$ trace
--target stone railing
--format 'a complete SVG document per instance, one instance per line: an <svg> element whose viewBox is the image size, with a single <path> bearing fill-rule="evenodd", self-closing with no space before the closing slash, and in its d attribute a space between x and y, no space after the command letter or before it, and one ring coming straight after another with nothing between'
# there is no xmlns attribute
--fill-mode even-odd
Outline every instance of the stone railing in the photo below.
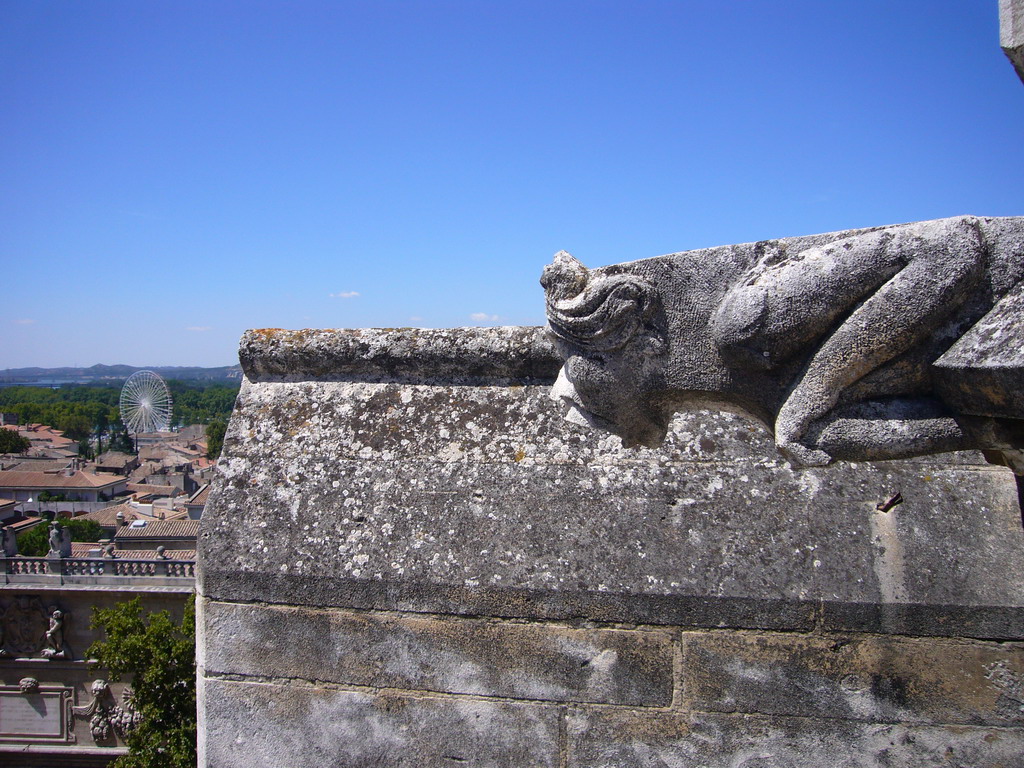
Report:
<svg viewBox="0 0 1024 768"><path fill-rule="evenodd" d="M169 579L173 582L195 579L195 560L104 558L67 558L23 557L0 558L0 570L6 583L17 583L37 581L53 581L61 583L83 583L136 578L159 580Z"/></svg>

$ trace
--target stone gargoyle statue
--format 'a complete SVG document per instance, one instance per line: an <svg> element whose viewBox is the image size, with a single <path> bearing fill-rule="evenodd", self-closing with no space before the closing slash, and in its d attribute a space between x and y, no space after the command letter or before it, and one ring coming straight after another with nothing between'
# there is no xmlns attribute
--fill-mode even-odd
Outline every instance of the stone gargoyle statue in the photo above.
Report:
<svg viewBox="0 0 1024 768"><path fill-rule="evenodd" d="M620 436L625 446L656 446L664 440L672 414L684 408L720 408L752 415L773 430L777 446L795 465L820 466L835 460L879 460L965 449L982 449L989 459L1024 472L1024 218L954 218L684 252L591 270L563 251L545 268L542 279L550 328L564 362L551 396L568 403L570 420L604 428Z"/></svg>

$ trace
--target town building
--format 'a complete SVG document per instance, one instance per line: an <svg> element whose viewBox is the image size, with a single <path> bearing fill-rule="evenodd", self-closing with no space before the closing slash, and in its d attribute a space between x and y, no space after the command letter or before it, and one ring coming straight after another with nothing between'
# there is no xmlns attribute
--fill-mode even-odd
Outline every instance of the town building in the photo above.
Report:
<svg viewBox="0 0 1024 768"><path fill-rule="evenodd" d="M188 519L172 520L147 520L138 518L117 528L113 539L118 556L127 558L132 551L145 550L156 550L160 546L169 551L180 550L189 551L194 555L200 521Z"/></svg>
<svg viewBox="0 0 1024 768"><path fill-rule="evenodd" d="M60 455L73 456L78 454L78 443L64 435L63 431L56 429L47 425L36 423L31 423L24 425L14 425L4 424L1 428L8 429L16 432L30 442L29 455Z"/></svg>
<svg viewBox="0 0 1024 768"><path fill-rule="evenodd" d="M90 621L95 609L109 609L137 597L145 614L167 610L175 621L180 621L194 586L194 557L185 552L134 551L132 559L102 557L99 545L74 545L70 558L3 557L0 551L0 765L37 768L100 768L128 751L124 740L139 718L131 700L131 679L112 681L109 672L90 663L88 651L93 642L104 639L102 631L92 628Z"/></svg>
<svg viewBox="0 0 1024 768"><path fill-rule="evenodd" d="M100 474L70 469L56 472L46 471L0 471L0 497L10 498L25 503L24 511L35 511L29 509L34 504L38 505L40 494L62 497L68 501L94 502L107 501L127 491L127 478L119 475Z"/></svg>
<svg viewBox="0 0 1024 768"><path fill-rule="evenodd" d="M185 506L189 518L196 520L201 519L204 510L208 499L210 488L210 484L206 483L186 502Z"/></svg>
<svg viewBox="0 0 1024 768"><path fill-rule="evenodd" d="M126 453L115 451L108 451L99 455L95 461L95 471L101 473L117 474L127 476L139 466L139 461L138 457Z"/></svg>

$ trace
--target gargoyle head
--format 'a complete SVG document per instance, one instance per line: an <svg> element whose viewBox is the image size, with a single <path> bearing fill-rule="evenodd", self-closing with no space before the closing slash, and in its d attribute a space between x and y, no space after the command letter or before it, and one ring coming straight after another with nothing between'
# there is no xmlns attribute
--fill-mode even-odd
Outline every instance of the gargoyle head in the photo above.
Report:
<svg viewBox="0 0 1024 768"><path fill-rule="evenodd" d="M661 388L662 370L667 347L661 303L652 285L641 276L627 272L591 272L568 253L560 251L544 271L540 282L545 290L547 315L550 327L565 361L551 395L569 406L568 420L601 427L620 436L626 446L659 444L664 438L671 413L660 404L657 394Z"/></svg>

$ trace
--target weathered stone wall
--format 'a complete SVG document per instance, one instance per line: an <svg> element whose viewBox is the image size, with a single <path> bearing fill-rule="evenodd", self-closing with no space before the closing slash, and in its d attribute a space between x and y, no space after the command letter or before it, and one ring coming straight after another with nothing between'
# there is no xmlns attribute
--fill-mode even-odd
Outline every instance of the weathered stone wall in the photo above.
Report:
<svg viewBox="0 0 1024 768"><path fill-rule="evenodd" d="M675 417L663 448L625 450L618 439L566 422L548 393L559 365L540 328L248 333L241 344L245 377L200 535L200 748L203 766L618 766L1024 765L1024 534L1014 477L974 454L796 470L780 458L764 428L734 415L703 412ZM905 501L885 512L877 507L898 491Z"/></svg>

